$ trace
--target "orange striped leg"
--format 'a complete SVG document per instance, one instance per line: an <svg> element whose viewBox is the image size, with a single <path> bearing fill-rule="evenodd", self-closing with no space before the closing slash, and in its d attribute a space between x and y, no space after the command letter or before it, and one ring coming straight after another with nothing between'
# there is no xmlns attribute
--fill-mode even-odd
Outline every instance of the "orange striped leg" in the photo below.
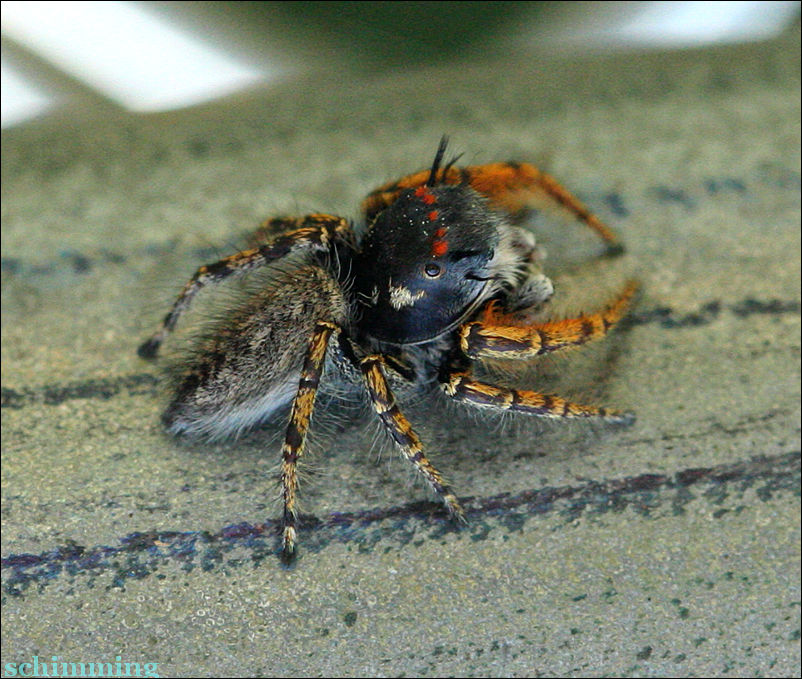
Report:
<svg viewBox="0 0 802 679"><path fill-rule="evenodd" d="M420 440L408 421L400 411L383 370L386 361L379 354L365 357L361 362L361 368L372 403L375 410L390 435L399 447L404 457L410 461L443 501L451 515L459 521L464 521L464 512L458 500L449 487L444 481L440 473L430 462L424 454Z"/></svg>
<svg viewBox="0 0 802 679"><path fill-rule="evenodd" d="M283 222L298 229L276 238L270 243L234 254L215 263L200 267L186 284L157 332L138 348L138 354L144 358L154 358L167 335L173 330L180 316L189 306L193 298L206 284L219 282L233 275L240 275L264 266L289 254L304 251L325 251L334 237L351 238L351 229L346 220L334 216L319 214L313 214L302 218L270 220L267 224L275 228L275 222Z"/></svg>
<svg viewBox="0 0 802 679"><path fill-rule="evenodd" d="M316 395L324 364L327 348L331 335L340 330L336 325L326 322L318 322L309 344L299 383L299 387L294 400L282 450L281 479L283 498L283 510L282 557L285 562L291 561L295 554L297 533L296 528L296 498L298 486L297 471L297 461L303 455L306 437L314 407Z"/></svg>
<svg viewBox="0 0 802 679"><path fill-rule="evenodd" d="M477 381L470 378L469 372L455 371L446 378L442 385L444 392L456 400L465 402L474 406L502 411L518 412L536 416L556 419L571 418L595 418L614 423L631 424L634 420L633 414L612 409L580 405L569 402L559 396L539 393L534 391L511 389Z"/></svg>
<svg viewBox="0 0 802 679"><path fill-rule="evenodd" d="M600 312L575 318L523 326L506 324L510 317L495 313L493 306L487 309L483 320L465 324L460 329L460 346L465 355L472 359L529 359L546 353L577 346L605 336L624 314L639 286L637 282L630 281L616 299Z"/></svg>
<svg viewBox="0 0 802 679"><path fill-rule="evenodd" d="M558 208L565 211L596 232L605 243L609 254L623 253L623 247L616 233L588 210L584 204L554 178L530 164L510 161L464 167L447 167L439 180L447 184L466 183L489 199L492 206L514 214L531 207ZM429 179L430 170L424 170L381 186L370 193L362 203L362 209L368 222L377 214L395 201L404 190L421 186Z"/></svg>
<svg viewBox="0 0 802 679"><path fill-rule="evenodd" d="M333 222L335 227L335 232L338 237L353 243L355 240L350 226L345 221L338 217L320 214L314 214L298 217L280 217L270 218L262 222L257 229L247 235L247 242L249 247L256 248L263 244L270 243L280 236L287 236L290 232L317 224Z"/></svg>

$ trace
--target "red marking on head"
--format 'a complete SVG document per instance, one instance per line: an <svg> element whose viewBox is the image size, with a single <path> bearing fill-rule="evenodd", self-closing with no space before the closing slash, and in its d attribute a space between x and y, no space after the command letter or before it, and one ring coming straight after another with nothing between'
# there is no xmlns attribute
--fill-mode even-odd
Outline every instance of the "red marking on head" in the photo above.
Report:
<svg viewBox="0 0 802 679"><path fill-rule="evenodd" d="M447 253L448 249L448 245L447 241L443 240L437 240L433 243L431 252L434 257L441 257Z"/></svg>
<svg viewBox="0 0 802 679"><path fill-rule="evenodd" d="M439 216L439 212L436 210L432 210L428 215L429 222L430 221L435 221L437 220Z"/></svg>
<svg viewBox="0 0 802 679"><path fill-rule="evenodd" d="M429 187L425 185L421 185L415 190L414 195L422 200L425 204L430 205L436 202L436 197L429 191Z"/></svg>
<svg viewBox="0 0 802 679"><path fill-rule="evenodd" d="M440 227L435 231L431 251L433 257L442 257L448 250L448 244L445 238L448 231L448 227Z"/></svg>

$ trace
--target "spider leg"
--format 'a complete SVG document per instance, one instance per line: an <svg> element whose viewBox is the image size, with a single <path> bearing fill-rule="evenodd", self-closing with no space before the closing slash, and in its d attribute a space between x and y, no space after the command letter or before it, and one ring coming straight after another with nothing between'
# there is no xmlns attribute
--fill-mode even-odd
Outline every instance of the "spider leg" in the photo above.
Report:
<svg viewBox="0 0 802 679"><path fill-rule="evenodd" d="M229 256L209 265L201 266L185 285L160 327L151 337L138 348L138 354L144 358L154 358L167 335L174 329L181 314L186 310L197 293L207 284L219 282L233 275L238 276L267 265L285 256L300 252L325 252L336 237L352 242L353 237L350 225L343 218L322 214L313 214L296 219L271 219L264 225L275 229L280 223L297 229L274 238L271 242Z"/></svg>
<svg viewBox="0 0 802 679"><path fill-rule="evenodd" d="M339 326L328 322L322 321L317 323L309 343L299 382L298 390L294 399L282 449L281 480L283 503L282 559L288 564L295 555L297 533L296 528L296 498L298 486L297 469L297 462L303 454L307 435L330 338L333 333L339 332Z"/></svg>
<svg viewBox="0 0 802 679"><path fill-rule="evenodd" d="M247 243L249 247L256 248L263 244L268 243L295 230L306 228L317 223L329 223L329 220L336 220L335 229L338 237L353 243L355 239L349 225L342 218L321 214L313 214L299 217L275 217L264 220L257 229L247 234Z"/></svg>
<svg viewBox="0 0 802 679"><path fill-rule="evenodd" d="M455 495L444 481L439 471L433 466L424 453L420 439L398 407L384 371L387 366L385 359L379 355L370 355L361 360L360 365L373 407L390 435L399 447L404 457L411 462L445 504L451 516L460 522L464 522L464 511Z"/></svg>
<svg viewBox="0 0 802 679"><path fill-rule="evenodd" d="M600 312L569 319L524 325L513 325L510 316L496 313L493 302L485 308L484 319L464 324L459 330L460 347L465 355L471 359L528 359L555 351L577 346L605 336L614 325L622 318L639 286L636 281L630 281L619 295Z"/></svg>
<svg viewBox="0 0 802 679"><path fill-rule="evenodd" d="M617 234L597 217L577 198L553 177L531 164L511 161L464 167L447 167L439 180L446 184L466 184L489 199L491 206L513 214L522 212L529 208L557 208L568 213L595 231L606 244L608 254L615 255L623 253L623 247ZM361 207L367 223L371 222L376 215L394 202L403 191L423 185L429 180L430 170L425 170L404 177L396 181L385 184L372 191L364 200Z"/></svg>
<svg viewBox="0 0 802 679"><path fill-rule="evenodd" d="M634 421L634 415L613 409L581 405L570 402L558 396L531 391L514 389L474 380L470 376L470 369L452 369L441 378L441 385L444 392L455 400L465 402L474 406L501 411L517 412L541 417L557 419L570 418L595 418L614 423L629 424Z"/></svg>

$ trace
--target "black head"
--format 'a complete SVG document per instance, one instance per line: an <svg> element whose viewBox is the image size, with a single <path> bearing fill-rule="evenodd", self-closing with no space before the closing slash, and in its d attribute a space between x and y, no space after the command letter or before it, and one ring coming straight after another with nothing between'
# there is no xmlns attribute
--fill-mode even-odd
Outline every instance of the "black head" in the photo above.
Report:
<svg viewBox="0 0 802 679"><path fill-rule="evenodd" d="M491 279L486 268L499 241L498 218L487 206L485 199L467 185L436 184L437 165L442 154L442 144L427 184L403 192L390 206L378 215L363 239L355 270L355 290L361 311L360 330L364 335L395 344L415 344L433 339L448 331L465 318L481 301Z"/></svg>

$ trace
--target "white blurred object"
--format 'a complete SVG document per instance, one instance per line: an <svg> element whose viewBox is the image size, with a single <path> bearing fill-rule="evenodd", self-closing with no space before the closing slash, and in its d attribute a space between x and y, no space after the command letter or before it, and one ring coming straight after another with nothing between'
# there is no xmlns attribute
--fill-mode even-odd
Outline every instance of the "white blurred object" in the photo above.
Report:
<svg viewBox="0 0 802 679"><path fill-rule="evenodd" d="M767 39L781 32L799 13L800 5L798 1L765 1L717 2L704 1L682 2L650 2L612 33L613 38L619 37L633 44L680 47L714 43L750 41Z"/></svg>
<svg viewBox="0 0 802 679"><path fill-rule="evenodd" d="M19 73L3 58L0 62L0 89L2 93L0 100L0 115L3 127L11 126L40 115L52 107L55 102L54 98L47 95L44 91L27 80Z"/></svg>
<svg viewBox="0 0 802 679"><path fill-rule="evenodd" d="M275 76L277 72L244 64L205 41L180 29L135 3L114 1L101 2L4 0L1 4L3 35L124 107L136 111L156 111L188 106L219 97Z"/></svg>
<svg viewBox="0 0 802 679"><path fill-rule="evenodd" d="M719 43L732 43L763 40L779 35L800 13L799 0L764 0L760 1L689 1L569 3L566 11L551 15L532 32L526 32L522 39L543 48L575 51L601 49L660 48L687 48Z"/></svg>

